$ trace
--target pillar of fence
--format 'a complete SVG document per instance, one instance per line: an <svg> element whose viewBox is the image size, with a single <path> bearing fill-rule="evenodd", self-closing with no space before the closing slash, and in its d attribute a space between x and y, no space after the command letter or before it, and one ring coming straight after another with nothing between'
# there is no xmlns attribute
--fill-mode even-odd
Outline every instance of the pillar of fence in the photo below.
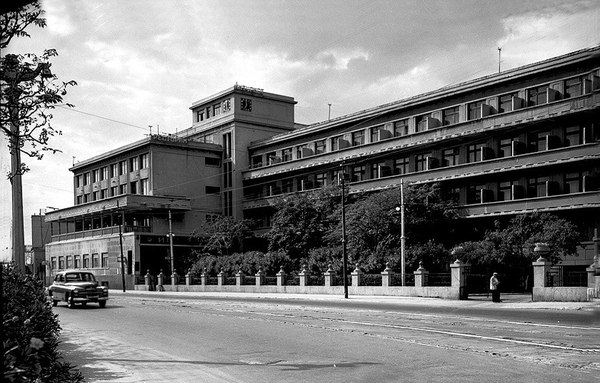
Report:
<svg viewBox="0 0 600 383"><path fill-rule="evenodd" d="M277 279L277 286L281 286L280 287L285 285L285 280L286 274L283 268L283 266L280 266L280 270L279 271L276 275Z"/></svg>
<svg viewBox="0 0 600 383"><path fill-rule="evenodd" d="M352 282L352 286L360 286L362 274L362 270L361 272L358 262L355 266L355 270L351 273Z"/></svg>
<svg viewBox="0 0 600 383"><path fill-rule="evenodd" d="M223 270L222 267L221 269L217 276L217 284L218 286L222 286L225 285L226 274Z"/></svg>
<svg viewBox="0 0 600 383"><path fill-rule="evenodd" d="M148 268L147 271L147 272L145 276L144 275L145 281L145 285L147 286L147 290L151 290L150 291L153 289L152 282L152 277Z"/></svg>
<svg viewBox="0 0 600 383"><path fill-rule="evenodd" d="M428 285L428 276L429 272L423 267L423 263L421 260L419 263L419 267L415 272L414 270L415 283L415 287L423 287Z"/></svg>
<svg viewBox="0 0 600 383"><path fill-rule="evenodd" d="M382 286L384 287L388 287L392 285L392 280L394 273L389 266L390 266L390 262L386 262L386 267L382 273L381 271L382 279Z"/></svg>
<svg viewBox="0 0 600 383"><path fill-rule="evenodd" d="M236 275L235 274L236 280L236 285L239 286L243 285L245 276L242 270L240 269Z"/></svg>
<svg viewBox="0 0 600 383"><path fill-rule="evenodd" d="M207 285L207 280L209 275L205 266L203 269L203 271L200 277L202 287Z"/></svg>
<svg viewBox="0 0 600 383"><path fill-rule="evenodd" d="M450 265L451 271L451 287L454 289L458 289L459 295L459 299L468 299L468 294L466 290L466 269L471 265L463 263L460 259L456 259L456 261Z"/></svg>
<svg viewBox="0 0 600 383"><path fill-rule="evenodd" d="M179 276L175 270L172 275L171 281L171 285L177 285L179 282Z"/></svg>
<svg viewBox="0 0 600 383"><path fill-rule="evenodd" d="M266 278L265 273L262 269L262 267L259 267L259 269L257 273L255 275L255 282L256 286L266 285L265 284L265 280Z"/></svg>
<svg viewBox="0 0 600 383"><path fill-rule="evenodd" d="M159 289L162 288L162 287L164 283L164 274L162 269L161 268L159 275L158 273L157 282L157 286L159 286Z"/></svg>
<svg viewBox="0 0 600 383"><path fill-rule="evenodd" d="M304 263L302 271L299 274L299 286L308 286L309 284L310 273L307 269L307 265L305 264Z"/></svg>
<svg viewBox="0 0 600 383"><path fill-rule="evenodd" d="M587 287L590 288L595 288L595 283L596 277L595 275L596 271L596 267L595 263L591 264L587 269L586 267L587 277Z"/></svg>
<svg viewBox="0 0 600 383"><path fill-rule="evenodd" d="M193 285L192 284L192 274L188 271L185 276L185 281L187 286Z"/></svg>
<svg viewBox="0 0 600 383"><path fill-rule="evenodd" d="M550 250L547 244L543 243L535 243L534 253L540 257L536 261L532 263L533 267L533 288L546 287L551 287L547 285L547 275L550 270L551 263L544 258L544 255L548 253Z"/></svg>
<svg viewBox="0 0 600 383"><path fill-rule="evenodd" d="M324 274L324 286L326 287L330 287L334 285L333 278L334 280L334 273L332 269L332 265L330 264L329 263L327 271Z"/></svg>

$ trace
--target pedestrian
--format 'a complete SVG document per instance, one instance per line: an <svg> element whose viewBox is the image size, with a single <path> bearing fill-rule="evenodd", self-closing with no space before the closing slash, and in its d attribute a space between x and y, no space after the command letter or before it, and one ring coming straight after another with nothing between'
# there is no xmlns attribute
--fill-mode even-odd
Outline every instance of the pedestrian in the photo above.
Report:
<svg viewBox="0 0 600 383"><path fill-rule="evenodd" d="M496 272L495 271L490 279L490 288L492 295L492 301L495 302L501 302L500 297L500 293L499 286L500 282L498 278L498 273Z"/></svg>

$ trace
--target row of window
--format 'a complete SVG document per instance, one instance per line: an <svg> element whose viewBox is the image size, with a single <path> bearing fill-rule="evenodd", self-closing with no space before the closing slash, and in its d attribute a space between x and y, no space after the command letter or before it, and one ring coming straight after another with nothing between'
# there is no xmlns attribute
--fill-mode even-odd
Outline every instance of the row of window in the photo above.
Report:
<svg viewBox="0 0 600 383"><path fill-rule="evenodd" d="M587 139L598 139L589 126L577 125L552 130L540 130L524 134L501 138L491 142L497 150L490 146L490 142L478 142L463 146L459 146L433 151L429 151L393 158L384 159L354 165L349 168L350 182L358 182L366 180L429 170L441 167L457 166L466 163L474 163L497 158L501 158L542 151L557 148L585 144ZM247 196L251 198L257 198L296 191L301 191L321 187L337 180L340 170L336 170L286 179L268 184L264 190L262 186L247 188ZM561 133L557 136L550 133Z"/></svg>
<svg viewBox="0 0 600 383"><path fill-rule="evenodd" d="M116 177L132 172L149 167L149 153L144 153L144 154L114 163L108 166L101 167L85 173L77 175L75 178L75 186L77 188L101 181Z"/></svg>
<svg viewBox="0 0 600 383"><path fill-rule="evenodd" d="M592 91L592 82L589 76L578 76L561 81L560 86L562 93L552 87L558 83L550 83L485 99L474 101L466 104L465 116L461 117L461 105L455 106L432 112L399 120L365 129L356 130L347 134L342 134L289 148L253 156L251 160L251 167L254 168L303 158L324 153L337 151L348 147L352 147L380 141L389 138L405 136L411 133L416 133L439 127L482 118L494 114L510 112L518 109L545 104L557 100L579 96ZM594 84L595 88L600 88L600 78L594 73Z"/></svg>
<svg viewBox="0 0 600 383"><path fill-rule="evenodd" d="M205 107L199 110L196 110L195 118L195 122L200 122L205 120L219 115L223 112L224 113L231 111L231 100L229 99L224 100L224 101L211 105Z"/></svg>
<svg viewBox="0 0 600 383"><path fill-rule="evenodd" d="M108 253L105 252L100 254L98 253L78 255L71 255L55 257L50 257L50 265L52 270L78 269L83 268L109 268Z"/></svg>
<svg viewBox="0 0 600 383"><path fill-rule="evenodd" d="M99 200L120 195L129 194L149 195L149 179L141 179L141 180L115 186L84 194L76 196L76 204L80 204Z"/></svg>

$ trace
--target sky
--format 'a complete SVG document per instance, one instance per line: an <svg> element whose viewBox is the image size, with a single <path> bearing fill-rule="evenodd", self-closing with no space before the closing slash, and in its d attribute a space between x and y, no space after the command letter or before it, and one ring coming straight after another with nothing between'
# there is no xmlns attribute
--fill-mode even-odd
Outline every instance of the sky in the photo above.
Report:
<svg viewBox="0 0 600 383"><path fill-rule="evenodd" d="M75 80L78 85L69 89L64 101L76 106L72 108L59 107L53 110L52 126L63 133L51 139L50 145L62 152L45 155L41 161L23 158L31 170L23 176L25 232L26 244L31 244L31 216L52 208L65 208L73 205L73 177L69 169L74 163L143 138L150 132L175 133L192 125L191 105L196 101L238 84L295 97L295 122L307 124L327 120L330 105L333 118L497 72L499 63L498 48L501 48L500 69L505 70L600 44L600 1L504 0L442 0L438 1L410 0L295 0L214 1L184 0L50 0L41 2L47 21L46 28L29 27L30 38L17 38L3 53L42 53L44 49L55 48L60 56L52 58L52 71L60 81ZM10 159L4 135L0 142L0 259L10 259L11 213L10 183L4 175L10 171Z"/></svg>

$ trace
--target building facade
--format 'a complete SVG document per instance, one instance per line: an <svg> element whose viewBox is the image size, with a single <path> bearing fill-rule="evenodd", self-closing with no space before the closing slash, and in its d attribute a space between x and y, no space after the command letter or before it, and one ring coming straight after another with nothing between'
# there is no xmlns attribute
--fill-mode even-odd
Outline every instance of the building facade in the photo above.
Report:
<svg viewBox="0 0 600 383"><path fill-rule="evenodd" d="M179 244L181 253L193 247L191 232L214 214L257 220L262 231L269 229L274 201L282 195L312 190L335 182L341 172L350 175L349 192L376 191L410 184L439 183L445 196L458 202L469 224L534 211L558 213L577 222L586 232L580 256L564 261L573 266L589 266L593 261L592 232L600 227L600 47L576 52L311 125L295 124L293 98L238 85L192 104L192 126L169 137L155 136L74 165L74 206L46 214L46 220L52 223L52 241L47 247L47 259L52 269L99 266L99 272L111 273L119 257L117 225L124 229L125 257L130 275L143 275L147 269L171 270L166 263L167 212L175 213L174 238L186 239L186 245Z"/></svg>

